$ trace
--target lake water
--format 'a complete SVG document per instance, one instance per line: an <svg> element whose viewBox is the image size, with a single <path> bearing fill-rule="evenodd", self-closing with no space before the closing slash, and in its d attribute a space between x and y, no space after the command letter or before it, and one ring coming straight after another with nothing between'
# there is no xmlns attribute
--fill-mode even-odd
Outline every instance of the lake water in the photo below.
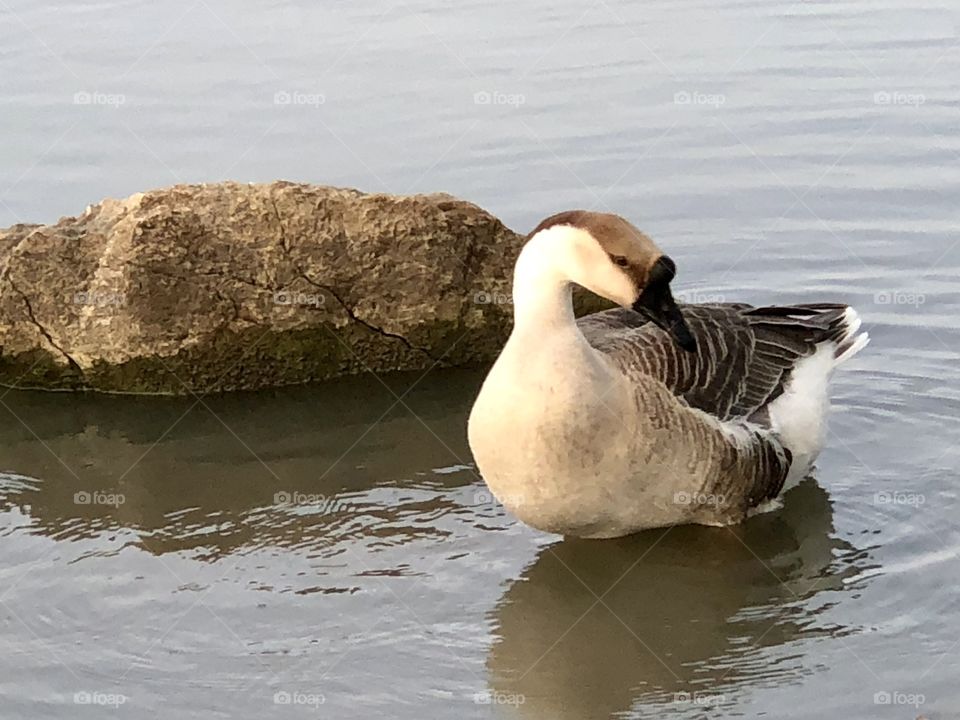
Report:
<svg viewBox="0 0 960 720"><path fill-rule="evenodd" d="M720 717L952 718L960 715L960 640L957 416L960 412L960 135L960 4L906 0L786 3L779 0L542 2L192 2L0 0L0 224L52 221L102 199L178 182L295 180L401 193L443 190L473 200L521 231L561 208L590 207L623 213L654 236L679 264L678 294L688 300L843 301L859 307L874 343L836 378L830 442L813 477L785 496L783 508L734 528L678 528L611 542L565 542L520 526L492 502L472 467L463 424L483 374L463 371L355 379L317 387L201 399L139 399L0 391L0 621L3 718L503 718Z"/></svg>

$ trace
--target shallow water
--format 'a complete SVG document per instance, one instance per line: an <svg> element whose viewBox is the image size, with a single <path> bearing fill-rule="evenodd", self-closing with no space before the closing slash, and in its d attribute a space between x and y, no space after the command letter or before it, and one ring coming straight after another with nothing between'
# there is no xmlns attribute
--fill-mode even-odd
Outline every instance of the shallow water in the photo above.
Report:
<svg viewBox="0 0 960 720"><path fill-rule="evenodd" d="M957 500L959 174L957 2L668 2L314 4L290 0L258 3L35 2L0 0L0 226L76 213L90 202L180 181L293 179L397 192L444 190L472 199L522 230L556 210L578 206L620 211L651 232L679 263L678 293L687 300L845 301L860 308L874 343L836 379L830 440L813 477L785 496L783 508L733 529L679 528L612 542L569 542L520 527L489 498L470 464L463 424L481 374L434 372L229 397L149 399L0 392L0 614L5 651L0 659L4 718L102 718L111 702L118 717L243 718L311 716L573 718L640 717L936 718L960 716L960 609L952 591L960 569Z"/></svg>

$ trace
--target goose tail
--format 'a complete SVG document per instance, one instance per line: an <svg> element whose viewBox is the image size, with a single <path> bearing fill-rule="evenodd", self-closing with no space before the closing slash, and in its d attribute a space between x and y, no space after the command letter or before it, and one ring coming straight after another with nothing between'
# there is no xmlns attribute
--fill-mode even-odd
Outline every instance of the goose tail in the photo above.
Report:
<svg viewBox="0 0 960 720"><path fill-rule="evenodd" d="M840 323L843 334L839 337L834 354L834 367L838 367L853 357L869 344L870 338L868 332L859 332L862 322L858 312L851 307L846 307Z"/></svg>

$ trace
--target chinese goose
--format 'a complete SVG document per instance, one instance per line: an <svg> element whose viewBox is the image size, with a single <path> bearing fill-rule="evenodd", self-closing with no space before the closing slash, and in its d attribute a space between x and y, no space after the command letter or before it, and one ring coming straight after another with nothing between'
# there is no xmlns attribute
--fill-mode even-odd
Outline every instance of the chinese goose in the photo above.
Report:
<svg viewBox="0 0 960 720"><path fill-rule="evenodd" d="M532 232L516 263L513 284L514 328L475 401L468 423L469 443L485 483L506 508L527 524L545 531L590 538L617 537L650 528L689 523L720 525L737 523L808 472L825 439L829 379L834 368L868 344L855 311L844 305L825 304L767 307L732 304L677 305L669 288L676 266L649 238L620 216L584 211L569 211L547 218ZM574 283L623 306L575 320L571 294Z"/></svg>

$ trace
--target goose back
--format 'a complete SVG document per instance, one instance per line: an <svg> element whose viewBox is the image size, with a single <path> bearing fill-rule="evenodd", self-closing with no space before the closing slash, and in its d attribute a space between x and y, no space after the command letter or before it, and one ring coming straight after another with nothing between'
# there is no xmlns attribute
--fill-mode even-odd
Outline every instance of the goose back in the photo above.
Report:
<svg viewBox="0 0 960 720"><path fill-rule="evenodd" d="M639 313L621 308L596 313L580 319L577 324L589 343L602 353L629 377L647 376L658 379L679 399L721 421L744 419L764 425L770 424L767 409L784 392L797 365L814 354L823 342L834 342L838 356L845 350L844 341L850 334L846 305L825 304L772 307L755 307L743 304L681 305L681 310L697 342L697 350L692 353L678 348L669 335Z"/></svg>

